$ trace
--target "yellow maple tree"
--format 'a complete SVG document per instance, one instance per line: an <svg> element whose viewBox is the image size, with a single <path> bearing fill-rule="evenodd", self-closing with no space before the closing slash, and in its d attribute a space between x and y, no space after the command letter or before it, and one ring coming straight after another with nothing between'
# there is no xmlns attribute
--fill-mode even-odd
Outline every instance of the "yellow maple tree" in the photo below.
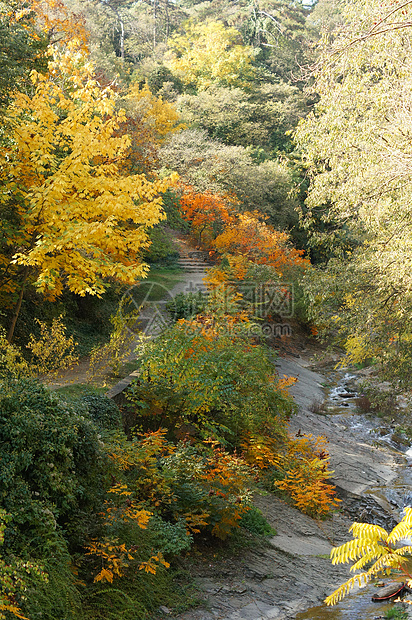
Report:
<svg viewBox="0 0 412 620"><path fill-rule="evenodd" d="M254 68L252 63L255 56L255 52L252 47L243 45L239 31L232 27L226 27L217 21L204 24L187 24L185 35L174 35L169 41L169 51L166 63L174 73L180 77L185 84L194 85L200 90L204 90L213 84L231 87L247 87L254 78Z"/></svg>
<svg viewBox="0 0 412 620"><path fill-rule="evenodd" d="M0 178L3 188L0 198L0 209L14 209L14 217L19 220L18 250L14 253L11 262L25 267L21 292L28 273L35 271L37 289L51 298L59 296L64 287L81 296L88 294L100 295L107 288L109 279L132 283L146 275L148 268L140 258L140 251L149 245L147 229L163 219L161 194L172 184L173 178L149 180L144 174L129 174L123 168L130 144L130 136L117 134L119 126L125 119L125 111L116 109L116 94L109 88L102 89L94 78L93 69L77 41L73 41L63 50L53 50L47 75L32 72L33 94L18 93L7 112L7 121L12 138L0 155ZM15 238L6 241L16 247ZM16 306L21 303L22 292Z"/></svg>

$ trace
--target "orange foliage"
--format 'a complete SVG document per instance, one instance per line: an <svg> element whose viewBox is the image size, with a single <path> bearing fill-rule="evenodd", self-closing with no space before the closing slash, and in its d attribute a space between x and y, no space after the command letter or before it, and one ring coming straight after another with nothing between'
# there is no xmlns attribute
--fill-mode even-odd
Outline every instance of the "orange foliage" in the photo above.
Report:
<svg viewBox="0 0 412 620"><path fill-rule="evenodd" d="M289 395L288 388L295 384L298 380L297 377L291 376L283 375L283 377L279 379L279 390L281 391L287 396Z"/></svg>
<svg viewBox="0 0 412 620"><path fill-rule="evenodd" d="M212 457L208 462L206 470L200 477L206 485L210 485L209 498L211 508L209 517L212 525L212 534L223 540L231 533L233 529L239 527L239 522L243 514L251 508L243 500L248 499L238 495L248 482L249 473L242 459L226 452L220 448L214 448Z"/></svg>
<svg viewBox="0 0 412 620"><path fill-rule="evenodd" d="M325 449L327 439L321 436L316 438L311 435L307 435L296 437L289 437L282 450L277 441L265 436L250 434L242 441L243 457L248 464L259 468L261 471L271 469L280 473L284 479L274 481L275 486L289 495L298 509L313 517L325 517L333 507L337 506L340 500L335 497L335 488L327 482L333 473L329 468L328 454Z"/></svg>
<svg viewBox="0 0 412 620"><path fill-rule="evenodd" d="M37 20L41 28L47 35L51 45L69 46L73 49L81 50L88 53L88 34L85 25L85 21L82 15L73 13L67 8L61 0L32 0L32 7L36 14Z"/></svg>
<svg viewBox="0 0 412 620"><path fill-rule="evenodd" d="M214 245L219 252L232 254L249 259L252 263L271 265L281 274L283 267L295 265L309 265L308 259L303 258L303 252L288 245L289 237L287 233L280 232L264 222L258 213L246 213L238 215L229 222L224 232L215 239Z"/></svg>
<svg viewBox="0 0 412 620"><path fill-rule="evenodd" d="M293 500L296 507L306 514L313 517L317 516L322 517L326 516L332 508L337 506L340 500L335 497L335 488L326 482L326 480L332 472L325 471L325 465L324 461L316 457L310 460L302 460L298 467L287 472L284 480L275 482L276 487L287 492Z"/></svg>
<svg viewBox="0 0 412 620"><path fill-rule="evenodd" d="M330 512L332 508L337 506L340 500L335 497L335 488L326 481L332 476L333 471L329 470L329 455L325 448L328 440L322 436L315 438L310 434L301 436L290 437L287 443L285 451L280 456L279 464L284 473L284 480L275 481L275 486L289 495L298 509L312 517L324 517Z"/></svg>
<svg viewBox="0 0 412 620"><path fill-rule="evenodd" d="M206 231L209 238L203 241L209 241L214 238L223 226L230 224L233 220L231 209L235 201L234 197L228 195L214 194L211 192L198 193L191 186L183 186L183 193L180 199L180 204L182 215L185 219L191 223L193 233L197 235L199 243L202 242L202 236Z"/></svg>

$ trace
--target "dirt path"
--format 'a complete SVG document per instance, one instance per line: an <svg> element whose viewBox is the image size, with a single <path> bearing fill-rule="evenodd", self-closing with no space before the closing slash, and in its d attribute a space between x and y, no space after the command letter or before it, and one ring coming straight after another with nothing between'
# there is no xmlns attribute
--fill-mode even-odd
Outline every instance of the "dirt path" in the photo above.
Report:
<svg viewBox="0 0 412 620"><path fill-rule="evenodd" d="M163 285L154 280L152 286L163 289L164 295L160 300L152 302L148 299L143 301L139 316L136 325L136 329L149 336L157 336L164 328L167 317L166 304L180 293L195 292L206 289L204 281L206 270L209 265L203 256L181 235L174 233L173 238L179 252L182 271L178 274L179 282ZM91 374L90 356L81 359L78 364L60 374L58 378L46 383L51 390L72 385L89 383ZM130 362L136 359L134 350L138 342L131 331L127 349L124 353L124 362ZM119 377L114 376L109 367L99 379L99 384L109 388L119 381ZM151 282L150 273L148 279L142 282L150 294ZM133 300L133 287L127 293Z"/></svg>

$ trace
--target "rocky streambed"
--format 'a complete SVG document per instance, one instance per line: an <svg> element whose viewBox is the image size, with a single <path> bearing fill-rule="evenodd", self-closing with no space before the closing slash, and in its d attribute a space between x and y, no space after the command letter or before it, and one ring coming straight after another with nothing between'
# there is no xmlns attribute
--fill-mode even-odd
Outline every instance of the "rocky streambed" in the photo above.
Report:
<svg viewBox="0 0 412 620"><path fill-rule="evenodd" d="M369 620L382 617L389 605L372 603L370 587L353 594L333 608L327 608L321 603L327 595L349 577L349 565L332 566L329 557L331 547L341 544L350 538L348 530L353 520L378 523L386 528L392 528L398 519L411 491L412 473L407 455L394 448L388 436L379 441L379 424L355 411L356 374L345 371L336 372L332 366L315 369L309 360L302 357L281 357L277 364L280 375L296 376L298 380L290 390L299 408L298 414L291 419L290 428L292 433L308 433L327 436L331 467L335 471L333 481L343 502L343 509L327 521L314 521L271 495L263 495L256 498L256 503L277 533L265 547L243 550L229 557L215 549L210 549L190 561L189 566L204 602L202 606L174 617L166 608L159 612L159 619L166 617L182 620L265 620L269 619L324 620Z"/></svg>

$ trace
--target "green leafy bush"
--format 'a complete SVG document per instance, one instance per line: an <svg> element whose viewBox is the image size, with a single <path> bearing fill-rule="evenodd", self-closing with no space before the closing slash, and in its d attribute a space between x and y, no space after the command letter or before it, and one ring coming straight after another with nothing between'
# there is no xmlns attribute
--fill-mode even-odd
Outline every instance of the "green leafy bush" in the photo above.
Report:
<svg viewBox="0 0 412 620"><path fill-rule="evenodd" d="M167 427L170 436L179 438L188 433L197 437L218 439L224 445L236 446L240 444L241 438L248 430L270 435L285 434L285 421L293 411L293 403L279 388L272 357L268 349L251 341L246 335L242 336L242 324L222 321L207 328L207 318L204 325L181 322L162 334L162 338L149 343L146 353L143 355L139 380L133 383L129 391L130 407L127 421L129 428L139 424L146 431Z"/></svg>
<svg viewBox="0 0 412 620"><path fill-rule="evenodd" d="M154 226L149 233L149 237L151 241L151 245L144 253L144 258L150 263L156 263L171 264L176 263L179 256L179 253L176 246L162 226Z"/></svg>
<svg viewBox="0 0 412 620"><path fill-rule="evenodd" d="M80 407L84 405L93 421L99 428L108 430L113 429L120 428L122 421L121 414L119 409L112 399L108 398L107 396L95 394L88 394L80 398L79 403Z"/></svg>
<svg viewBox="0 0 412 620"><path fill-rule="evenodd" d="M0 401L0 507L11 516L5 533L3 551L5 559L17 558L19 562L39 563L48 579L39 581L37 572L27 573L24 594L17 598L18 603L31 620L56 620L77 620L82 617L80 595L70 568L71 558L69 550L78 548L93 527L90 515L101 510L106 486L107 460L98 438L96 426L74 407L62 401L33 379L3 380Z"/></svg>
<svg viewBox="0 0 412 620"><path fill-rule="evenodd" d="M241 527L245 528L252 533L259 536L272 536L276 535L276 531L272 528L265 518L260 510L254 506L244 514L243 513L240 523Z"/></svg>
<svg viewBox="0 0 412 620"><path fill-rule="evenodd" d="M2 456L0 463L0 505L13 516L10 538L16 536L20 548L36 547L40 537L47 531L53 540L60 527L80 510L90 510L98 508L102 500L102 483L106 470L106 459L98 439L96 426L72 407L61 401L36 381L30 379L4 383L0 401L0 448Z"/></svg>
<svg viewBox="0 0 412 620"><path fill-rule="evenodd" d="M166 429L161 429L126 441L118 434L107 447L119 470L116 474L117 485L112 489L109 512L116 515L116 519L111 521L111 536L138 547L137 555L146 547L156 553L176 554L191 547L193 533L207 532L223 540L239 527L239 519L249 508L251 496L250 487L250 469L243 460L219 448L209 448L201 444L192 444L187 441L179 442L177 447L166 439ZM148 510L152 515L143 528L139 524L138 510ZM124 497L128 498L129 509L134 511L132 518L125 517ZM116 504L119 508L118 512L112 511Z"/></svg>
<svg viewBox="0 0 412 620"><path fill-rule="evenodd" d="M166 304L166 308L174 320L185 319L189 319L198 314L204 311L207 305L207 296L200 291L193 293L192 292L186 293L180 293L171 301Z"/></svg>

